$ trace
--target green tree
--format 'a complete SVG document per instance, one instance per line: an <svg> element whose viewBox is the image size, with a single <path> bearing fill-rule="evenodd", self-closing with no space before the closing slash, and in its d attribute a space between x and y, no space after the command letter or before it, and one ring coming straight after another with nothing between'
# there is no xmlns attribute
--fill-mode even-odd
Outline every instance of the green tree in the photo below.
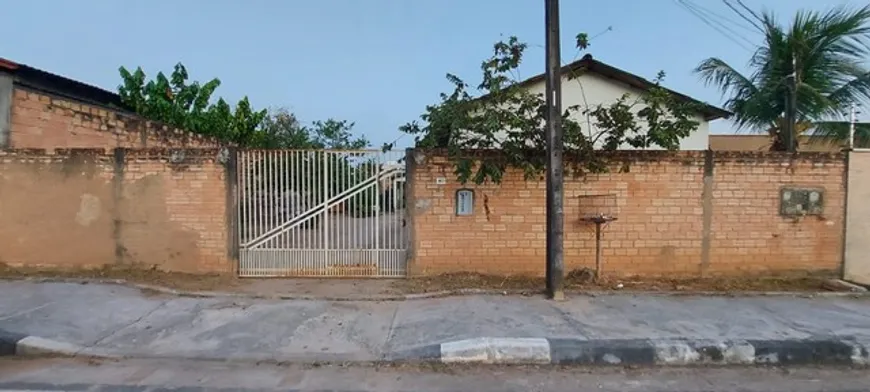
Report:
<svg viewBox="0 0 870 392"><path fill-rule="evenodd" d="M333 197L355 186L374 173L370 161L356 162L365 154L357 150L365 149L371 146L367 138L353 134L353 122L331 119L320 121L315 121L309 125L302 124L295 115L285 108L278 108L270 112L262 125L262 148L277 149L312 150L331 150L320 154L310 155L296 155L293 162L284 161L285 167L281 168L285 176L294 180L286 182L294 185L292 191L299 195L304 195L319 203L326 199L321 185L326 174L328 183L328 196ZM373 188L354 196L347 203L349 211L355 215L368 215L374 211L374 203ZM318 184L314 187L308 187L307 184ZM301 166L308 169L297 170Z"/></svg>
<svg viewBox="0 0 870 392"><path fill-rule="evenodd" d="M749 60L750 75L746 76L719 58L707 58L695 69L705 83L716 85L727 98L725 107L735 113L734 120L739 128L769 134L773 139L772 150L786 150L781 131L786 126L783 117L787 95L787 80L792 73L796 79L797 114L794 140L803 133L812 132L812 136L833 137L842 141L848 138L848 122L842 121L844 112L848 112L851 105L870 101L870 70L865 66L870 53L870 5L854 10L840 6L824 12L810 11L797 12L789 26L782 26L773 13L764 13L760 18L760 28L764 35L764 41ZM857 130L856 145L870 146L870 126L861 123Z"/></svg>
<svg viewBox="0 0 870 392"><path fill-rule="evenodd" d="M420 123L412 122L402 126L399 130L414 135L417 147L443 149L453 163L458 180L464 183L471 181L478 184L489 181L498 183L508 168L522 169L528 178L540 176L546 167L545 123L547 114L545 98L540 94L533 94L514 78L527 46L512 36L508 41L495 43L493 55L481 64L482 80L475 90L481 97L473 98L470 85L455 75L448 74L447 78L454 86L453 91L441 94L439 103L427 106ZM679 141L697 128L698 123L692 120L698 107L675 98L663 88L657 86L633 99L627 94L611 104L584 108L573 106L565 108L562 118L564 131L565 157L566 168L575 175L606 170L605 156L596 150L614 150L624 143L641 148L659 146L668 149L678 149ZM575 119L581 115L587 116L595 127L584 131ZM577 35L577 47L582 50L588 46L588 37L583 33ZM657 85L665 75L659 74Z"/></svg>
<svg viewBox="0 0 870 392"><path fill-rule="evenodd" d="M313 148L311 141L310 130L302 124L294 114L285 108L278 108L270 112L263 122L262 127L263 137L262 148L273 149L306 149Z"/></svg>
<svg viewBox="0 0 870 392"><path fill-rule="evenodd" d="M371 143L363 136L354 136L353 131L354 123L342 120L328 119L324 121L315 121L310 125L305 125L300 122L295 115L285 108L279 108L270 112L262 124L263 140L263 148L353 150L369 148Z"/></svg>
<svg viewBox="0 0 870 392"><path fill-rule="evenodd" d="M188 81L189 76L185 67L179 62L168 79L164 73L159 72L153 80L146 81L146 76L141 67L132 72L121 66L119 70L123 82L118 89L122 101L144 117L199 134L213 137L245 147L260 147L265 141L265 135L259 129L267 114L265 110L253 110L247 96L240 100L233 110L222 98L211 105L212 94L220 85L219 79L213 79L203 84Z"/></svg>

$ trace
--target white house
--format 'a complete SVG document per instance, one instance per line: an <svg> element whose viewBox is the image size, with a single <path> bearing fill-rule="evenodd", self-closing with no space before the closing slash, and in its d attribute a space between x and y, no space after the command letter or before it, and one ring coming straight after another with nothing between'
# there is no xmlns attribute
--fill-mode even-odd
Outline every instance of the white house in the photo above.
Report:
<svg viewBox="0 0 870 392"><path fill-rule="evenodd" d="M639 94L652 88L655 84L651 81L593 59L591 55L587 55L579 60L567 65L562 68L562 102L563 108L578 104L581 110L586 107L594 107L600 104L608 105L614 102L627 93L636 99ZM702 102L674 91L668 90L678 98L693 102L702 105L696 119L699 123L697 130L681 141L680 150L704 150L708 149L709 121L730 117L731 113L725 110ZM545 75L541 74L525 80L520 83L534 93L545 94ZM575 121L583 125L585 130L588 126L585 116L580 113L576 113ZM624 145L623 149L632 149L632 146Z"/></svg>

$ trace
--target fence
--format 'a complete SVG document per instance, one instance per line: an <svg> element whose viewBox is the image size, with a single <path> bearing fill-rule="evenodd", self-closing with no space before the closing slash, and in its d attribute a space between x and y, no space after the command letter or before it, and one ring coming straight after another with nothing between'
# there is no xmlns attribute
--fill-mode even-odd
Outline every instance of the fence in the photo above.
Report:
<svg viewBox="0 0 870 392"><path fill-rule="evenodd" d="M609 223L601 240L605 275L688 275L838 271L842 264L842 251L845 189L845 158L843 154L816 153L784 154L771 153L622 151L609 154L612 165L608 173L565 179L565 269L595 268L596 237L585 218L618 215L618 220ZM508 170L500 184L463 185L456 182L452 164L436 153L417 152L407 178L413 188L413 261L411 275L424 275L464 271L497 274L543 275L545 268L545 182L535 180L527 181L520 170ZM472 213L457 214L456 193L469 187L474 192ZM820 191L821 206L804 205L814 200L809 190Z"/></svg>
<svg viewBox="0 0 870 392"><path fill-rule="evenodd" d="M405 178L404 153L371 151L287 150L241 151L238 158L239 198L240 276L358 276L387 277L404 276L406 272L406 252L408 237L404 227L404 188Z"/></svg>

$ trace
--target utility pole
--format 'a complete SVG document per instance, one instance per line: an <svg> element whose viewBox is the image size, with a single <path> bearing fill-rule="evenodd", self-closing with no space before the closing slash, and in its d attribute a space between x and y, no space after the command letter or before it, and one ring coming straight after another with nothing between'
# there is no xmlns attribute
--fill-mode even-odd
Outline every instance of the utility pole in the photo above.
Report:
<svg viewBox="0 0 870 392"><path fill-rule="evenodd" d="M792 72L787 78L787 90L788 90L786 102L785 124L783 136L783 140L787 152L794 152L797 143L795 141L796 111L797 99L796 95L797 85L797 66L796 59L792 53Z"/></svg>
<svg viewBox="0 0 870 392"><path fill-rule="evenodd" d="M850 151L854 148L855 128L856 123L857 119L857 112L855 104L852 104L850 111L850 121L849 134L848 147Z"/></svg>
<svg viewBox="0 0 870 392"><path fill-rule="evenodd" d="M545 0L546 50L546 102L548 109L546 133L547 144L546 211L546 284L548 297L555 300L564 300L563 281L564 270L563 259L564 227L563 204L563 132L561 120L561 75L559 11L559 0Z"/></svg>

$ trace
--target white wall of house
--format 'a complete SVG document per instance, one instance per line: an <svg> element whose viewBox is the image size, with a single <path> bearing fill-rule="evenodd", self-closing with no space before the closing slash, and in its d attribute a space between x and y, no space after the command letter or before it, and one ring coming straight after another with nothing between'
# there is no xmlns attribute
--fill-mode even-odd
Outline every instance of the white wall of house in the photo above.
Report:
<svg viewBox="0 0 870 392"><path fill-rule="evenodd" d="M623 83L590 72L570 80L567 75L563 75L562 86L562 102L563 108L574 105L579 105L581 110L574 114L574 120L581 124L585 133L589 130L585 116L581 114L583 108L611 104L627 93L631 95L631 100L637 99L642 92ZM680 144L680 150L704 150L708 149L709 123L699 114L695 120L699 122L698 128L689 136L683 139ZM529 90L534 93L545 94L545 82L543 80L530 86ZM635 149L627 144L622 146L622 149ZM656 146L649 149L662 149Z"/></svg>

